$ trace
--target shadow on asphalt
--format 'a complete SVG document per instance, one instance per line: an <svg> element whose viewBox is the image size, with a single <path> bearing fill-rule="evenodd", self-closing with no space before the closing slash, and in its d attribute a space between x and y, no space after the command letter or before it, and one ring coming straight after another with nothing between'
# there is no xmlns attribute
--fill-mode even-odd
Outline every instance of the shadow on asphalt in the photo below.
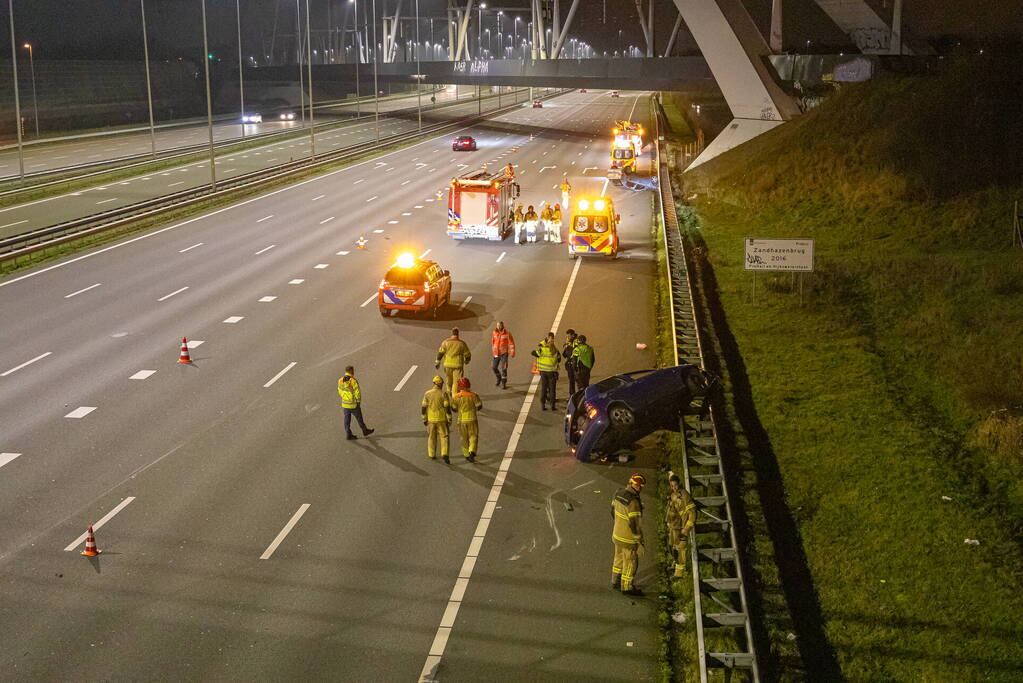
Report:
<svg viewBox="0 0 1023 683"><path fill-rule="evenodd" d="M401 457L376 444L371 441L375 436L365 438L361 438L353 442L353 445L366 453L379 459L401 470L423 476L429 476L429 473Z"/></svg>

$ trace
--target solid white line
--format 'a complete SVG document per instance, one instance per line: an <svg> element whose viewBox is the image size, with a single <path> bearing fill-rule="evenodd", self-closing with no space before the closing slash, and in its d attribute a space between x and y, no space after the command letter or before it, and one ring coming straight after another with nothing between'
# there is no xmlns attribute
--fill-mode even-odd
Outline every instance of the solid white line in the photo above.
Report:
<svg viewBox="0 0 1023 683"><path fill-rule="evenodd" d="M499 263L505 258L506 254L506 252L501 252L501 253L497 259L496 262Z"/></svg>
<svg viewBox="0 0 1023 683"><path fill-rule="evenodd" d="M188 289L190 287L186 286L173 292L158 299L157 302L161 302L172 297L177 294L182 292Z"/></svg>
<svg viewBox="0 0 1023 683"><path fill-rule="evenodd" d="M471 300L473 296L469 295L459 306L459 310L464 310L465 308Z"/></svg>
<svg viewBox="0 0 1023 683"><path fill-rule="evenodd" d="M6 452L4 453L0 453L0 468L17 458L22 454L20 453L10 453Z"/></svg>
<svg viewBox="0 0 1023 683"><path fill-rule="evenodd" d="M378 298L379 293L374 293L374 295L373 295L360 305L360 307L365 307L373 301Z"/></svg>
<svg viewBox="0 0 1023 683"><path fill-rule="evenodd" d="M201 243L197 243L179 251L179 253L184 253L190 250L198 247L203 245L205 243L199 242Z"/></svg>
<svg viewBox="0 0 1023 683"><path fill-rule="evenodd" d="M258 220L257 219L256 223L260 223L270 219L274 217L274 215L268 215Z"/></svg>
<svg viewBox="0 0 1023 683"><path fill-rule="evenodd" d="M419 678L419 683L430 683L435 680L436 671L440 664L449 638L475 565L470 559L478 556L490 524L482 524L482 520L491 518L497 501L503 488L510 465L516 451L519 439L525 425L539 382L539 376L533 376L506 448L505 454L492 486L490 495L480 517L480 522L467 550L462 567L451 594ZM574 285L582 261L577 259L550 332L556 333Z"/></svg>
<svg viewBox="0 0 1023 683"><path fill-rule="evenodd" d="M95 284L76 291L64 296L65 299L71 298L77 295L95 288L101 286L101 283L95 283Z"/></svg>
<svg viewBox="0 0 1023 683"><path fill-rule="evenodd" d="M276 246L277 245L271 245L259 251L255 252L254 256L255 255L260 255L268 251Z"/></svg>
<svg viewBox="0 0 1023 683"><path fill-rule="evenodd" d="M291 362L271 379L263 385L264 388L268 388L273 385L276 381L297 364L297 362Z"/></svg>
<svg viewBox="0 0 1023 683"><path fill-rule="evenodd" d="M413 364L403 377L394 388L394 392L400 391L405 384L416 370L418 366Z"/></svg>
<svg viewBox="0 0 1023 683"><path fill-rule="evenodd" d="M281 531L260 557L261 560L269 559L283 540L290 532L311 505L307 503L301 505Z"/></svg>
<svg viewBox="0 0 1023 683"><path fill-rule="evenodd" d="M331 216L321 221L320 220L319 224L322 225L331 221L335 219L335 216Z"/></svg>
<svg viewBox="0 0 1023 683"><path fill-rule="evenodd" d="M432 248L428 249L427 249L419 256L420 260L425 259L427 255L428 255L432 252Z"/></svg>
<svg viewBox="0 0 1023 683"><path fill-rule="evenodd" d="M99 520L92 525L93 531L98 531L101 527L135 499L135 497L131 496L121 501L118 505ZM74 550L86 540L88 533L88 529L82 535L64 549L67 552Z"/></svg>
<svg viewBox="0 0 1023 683"><path fill-rule="evenodd" d="M17 371L27 366L52 354L52 352L46 352L34 358L8 370L4 373L0 373L0 377L5 377L12 374Z"/></svg>
<svg viewBox="0 0 1023 683"><path fill-rule="evenodd" d="M28 222L28 218L20 221L10 223L0 226L0 229L10 227L24 223Z"/></svg>

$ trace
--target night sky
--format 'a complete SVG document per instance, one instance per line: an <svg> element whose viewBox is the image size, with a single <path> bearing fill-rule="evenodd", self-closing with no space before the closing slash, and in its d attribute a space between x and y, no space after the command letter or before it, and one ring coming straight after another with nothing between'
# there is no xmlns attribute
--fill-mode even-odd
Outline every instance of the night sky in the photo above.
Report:
<svg viewBox="0 0 1023 683"><path fill-rule="evenodd" d="M139 21L139 0L14 0L17 43L33 42L37 59L135 59L141 57L141 35ZM904 25L910 34L925 38L942 34L957 34L977 41L1004 34L1023 36L1023 11L1018 0L993 0L971 3L968 15L963 12L964 0L905 0ZM153 58L201 55L200 0L145 0ZM581 0L572 35L590 43L595 48L613 50L618 46L618 29L622 29L622 45L642 43L633 0ZM293 31L295 0L241 0L244 53L256 55L266 48L273 33L275 6L279 4L277 20L278 36ZM815 45L840 47L846 40L811 0L785 0L785 44L800 45L811 39ZM211 51L228 56L235 53L235 0L207 0ZM677 11L669 0L656 0L655 17L660 45L666 42ZM327 6L330 1L335 22L345 7L346 0L310 0L313 30L327 26ZM743 0L763 31L769 21L770 0ZM444 0L420 0L420 16L441 16ZM1 57L9 60L6 1L2 10L4 26ZM522 0L490 0L490 8L526 5ZM869 0L884 15L890 13L891 0ZM681 50L696 51L691 38L682 37ZM391 8L395 0L377 0L378 13L386 3ZM404 13L412 13L413 0L406 0ZM571 0L562 0L562 15L566 14ZM506 10L504 26L508 31L508 17L516 12ZM371 0L360 0L368 10ZM483 25L492 26L493 14Z"/></svg>

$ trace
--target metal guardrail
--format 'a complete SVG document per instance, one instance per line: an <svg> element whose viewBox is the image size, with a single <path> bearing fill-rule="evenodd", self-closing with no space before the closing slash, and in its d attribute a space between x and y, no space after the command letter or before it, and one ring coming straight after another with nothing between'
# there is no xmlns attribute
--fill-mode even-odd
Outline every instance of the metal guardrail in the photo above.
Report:
<svg viewBox="0 0 1023 683"><path fill-rule="evenodd" d="M742 671L755 683L760 681L743 575L723 462L721 458L716 426L720 414L708 400L708 410L701 406L684 414L681 420L684 483L697 505L697 520L688 545L691 557L700 682L708 683L711 671L722 671L727 682L734 670ZM700 318L695 304L667 166L661 159L660 131L665 127L659 107L655 122L655 159L669 283L669 294L675 362L686 361L704 368ZM729 651L709 651L707 641L708 631L727 630L737 646Z"/></svg>
<svg viewBox="0 0 1023 683"><path fill-rule="evenodd" d="M211 191L211 186L207 184L66 222L0 240L0 260L14 259L76 239L123 226L131 222L147 218L201 202L222 197L234 192L336 162L347 157L360 154L404 140L463 126L492 116L519 108L521 103L517 102L495 110L433 125L418 130L401 133L319 154L314 158L307 158L288 162L219 181L217 191ZM548 99L562 93L556 92L543 97Z"/></svg>

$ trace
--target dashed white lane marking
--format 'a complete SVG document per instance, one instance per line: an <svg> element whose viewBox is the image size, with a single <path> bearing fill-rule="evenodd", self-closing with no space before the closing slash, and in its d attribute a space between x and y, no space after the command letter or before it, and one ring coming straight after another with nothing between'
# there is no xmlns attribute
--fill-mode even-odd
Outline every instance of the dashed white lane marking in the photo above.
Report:
<svg viewBox="0 0 1023 683"><path fill-rule="evenodd" d="M179 185L184 184L184 181L180 181L178 182L172 183L167 186L169 187L173 187Z"/></svg>
<svg viewBox="0 0 1023 683"><path fill-rule="evenodd" d="M421 260L426 258L426 256L430 254L432 252L432 248L430 249L426 249L419 257Z"/></svg>
<svg viewBox="0 0 1023 683"><path fill-rule="evenodd" d="M258 302L270 302L274 301L277 297L275 296L264 296L259 299Z"/></svg>
<svg viewBox="0 0 1023 683"><path fill-rule="evenodd" d="M408 180L406 180L399 184L402 186L409 184L412 181Z"/></svg>
<svg viewBox="0 0 1023 683"><path fill-rule="evenodd" d="M184 253L198 247L203 245L204 243L200 242L192 245L181 250L179 250L179 253Z"/></svg>
<svg viewBox="0 0 1023 683"><path fill-rule="evenodd" d="M159 302L166 300L188 289L190 287L185 286L156 300Z"/></svg>
<svg viewBox="0 0 1023 683"><path fill-rule="evenodd" d="M504 457L500 465L456 581L419 678L419 683L429 683L434 680L463 599L504 484L539 383L539 376L533 376L506 448ZM556 334L573 288L582 260L576 260L571 276L567 285L558 311L550 331Z"/></svg>
<svg viewBox="0 0 1023 683"><path fill-rule="evenodd" d="M5 452L0 454L0 468L17 458L22 454L20 453Z"/></svg>
<svg viewBox="0 0 1023 683"><path fill-rule="evenodd" d="M325 269L330 266L328 265L330 264L321 263L314 266L314 269Z"/></svg>
<svg viewBox="0 0 1023 683"><path fill-rule="evenodd" d="M590 170L599 170L599 167L587 167L583 169L583 174L585 174Z"/></svg>
<svg viewBox="0 0 1023 683"><path fill-rule="evenodd" d="M414 209L421 209L425 207L422 205L416 205L415 204Z"/></svg>
<svg viewBox="0 0 1023 683"><path fill-rule="evenodd" d="M302 284L306 280L302 279L293 279L288 282L289 285L298 285Z"/></svg>
<svg viewBox="0 0 1023 683"><path fill-rule="evenodd" d="M373 233L378 234L382 233L385 231L382 229L375 229L374 228Z"/></svg>
<svg viewBox="0 0 1023 683"><path fill-rule="evenodd" d="M503 250L495 262L499 263L505 258L506 254Z"/></svg>
<svg viewBox="0 0 1023 683"><path fill-rule="evenodd" d="M244 319L244 316L231 316L221 321L224 323L231 324L235 324Z"/></svg>
<svg viewBox="0 0 1023 683"><path fill-rule="evenodd" d="M327 218L320 221L319 224L322 225L327 223L335 219L335 216L331 216Z"/></svg>
<svg viewBox="0 0 1023 683"><path fill-rule="evenodd" d="M290 532L309 508L311 504L305 503L301 505L281 531L260 557L261 560L269 559L273 554L277 548Z"/></svg>
<svg viewBox="0 0 1023 683"><path fill-rule="evenodd" d="M95 288L101 286L101 283L96 283L82 289L76 291L64 296L65 299L68 299Z"/></svg>
<svg viewBox="0 0 1023 683"><path fill-rule="evenodd" d="M28 218L23 220L19 221L2 225L0 229L15 226L24 223L28 222Z"/></svg>
<svg viewBox="0 0 1023 683"><path fill-rule="evenodd" d="M369 297L366 301L361 304L360 307L365 307L378 298L379 293L374 293L373 295Z"/></svg>
<svg viewBox="0 0 1023 683"><path fill-rule="evenodd" d="M144 380L153 375L157 371L153 370L140 370L129 377L129 379L134 380Z"/></svg>
<svg viewBox="0 0 1023 683"><path fill-rule="evenodd" d="M274 215L268 215L264 217L257 220L256 223L261 223L274 217Z"/></svg>
<svg viewBox="0 0 1023 683"><path fill-rule="evenodd" d="M187 341L187 348L192 349L198 348L199 346L203 344L205 340L197 340L193 339Z"/></svg>
<svg viewBox="0 0 1023 683"><path fill-rule="evenodd" d="M400 222L397 220L392 220L388 221L388 224L397 224Z"/></svg>
<svg viewBox="0 0 1023 683"><path fill-rule="evenodd" d="M97 531L111 519L133 501L135 500L135 496L129 496L124 499L114 508L99 520L92 524L93 531ZM64 549L67 552L73 551L80 545L85 542L88 535L88 530Z"/></svg>
<svg viewBox="0 0 1023 683"><path fill-rule="evenodd" d="M82 406L75 409L69 413L64 416L65 418L78 419L83 418L95 410L96 410L96 407Z"/></svg>
<svg viewBox="0 0 1023 683"><path fill-rule="evenodd" d="M260 255L274 248L277 245L270 245L259 251L255 252L254 256L255 255Z"/></svg>
<svg viewBox="0 0 1023 683"><path fill-rule="evenodd" d="M343 256L345 256L349 254L350 252L351 251L344 250L336 252L336 255Z"/></svg>
<svg viewBox="0 0 1023 683"><path fill-rule="evenodd" d="M411 212L404 212L400 215L405 216L410 216L412 215Z"/></svg>
<svg viewBox="0 0 1023 683"><path fill-rule="evenodd" d="M419 365L412 365L403 377L394 388L394 392L399 392L417 369Z"/></svg>
<svg viewBox="0 0 1023 683"><path fill-rule="evenodd" d="M469 303L472 299L472 297L470 294L459 306L459 310L464 310L465 308Z"/></svg>
<svg viewBox="0 0 1023 683"><path fill-rule="evenodd" d="M311 202L312 201L317 201L325 197L326 196L322 194L312 198Z"/></svg>
<svg viewBox="0 0 1023 683"><path fill-rule="evenodd" d="M359 179L353 182L353 185L355 185L365 181L364 177L363 179Z"/></svg>
<svg viewBox="0 0 1023 683"><path fill-rule="evenodd" d="M268 388L273 385L276 381L291 369L298 363L296 362L291 362L267 382L263 386L264 388Z"/></svg>

